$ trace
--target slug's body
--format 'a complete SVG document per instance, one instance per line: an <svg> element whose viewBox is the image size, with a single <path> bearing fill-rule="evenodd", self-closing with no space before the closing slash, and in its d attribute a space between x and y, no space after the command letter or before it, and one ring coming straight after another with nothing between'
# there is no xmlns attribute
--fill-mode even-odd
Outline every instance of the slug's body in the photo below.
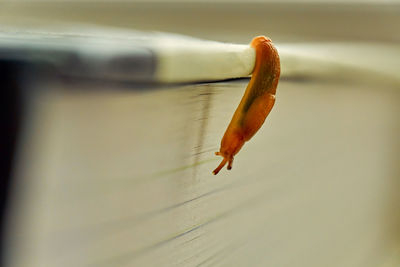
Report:
<svg viewBox="0 0 400 267"><path fill-rule="evenodd" d="M242 99L234 114L230 123L222 139L221 144L220 151L214 154L224 157L219 166L212 172L216 174L228 163L228 170L231 170L234 157L239 151L246 141L247 141L257 132L264 122L271 110L275 102L275 95L280 75L280 62L278 53L276 49L273 45L270 39L260 35L252 40L251 45L256 51L256 60L253 74Z"/></svg>

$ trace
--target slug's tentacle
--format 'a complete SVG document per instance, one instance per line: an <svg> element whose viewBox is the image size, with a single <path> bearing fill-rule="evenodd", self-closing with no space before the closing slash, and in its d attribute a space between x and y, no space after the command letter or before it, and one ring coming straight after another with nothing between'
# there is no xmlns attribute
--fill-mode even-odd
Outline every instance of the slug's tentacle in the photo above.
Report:
<svg viewBox="0 0 400 267"><path fill-rule="evenodd" d="M219 165L213 172L214 175L218 174L218 173L226 164L228 160L225 158L224 157L222 161Z"/></svg>
<svg viewBox="0 0 400 267"><path fill-rule="evenodd" d="M233 158L228 161L228 165L227 169L230 170L232 169Z"/></svg>
<svg viewBox="0 0 400 267"><path fill-rule="evenodd" d="M216 174L228 163L227 169L231 170L234 157L239 151L246 141L248 141L258 130L262 125L272 108L275 102L275 95L280 75L280 62L278 53L269 38L260 35L252 40L251 45L256 51L256 60L253 74L242 99L234 114L230 123L222 139L221 144L220 151L214 154L224 157L219 166L212 172Z"/></svg>

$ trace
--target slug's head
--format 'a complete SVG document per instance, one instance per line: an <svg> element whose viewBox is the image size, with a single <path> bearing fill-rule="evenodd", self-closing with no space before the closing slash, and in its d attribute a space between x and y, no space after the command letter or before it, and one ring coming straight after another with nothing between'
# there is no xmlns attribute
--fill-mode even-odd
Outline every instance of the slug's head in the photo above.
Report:
<svg viewBox="0 0 400 267"><path fill-rule="evenodd" d="M245 141L241 135L233 133L229 134L226 133L223 138L221 142L221 147L219 152L215 152L216 155L224 157L222 161L219 165L213 172L214 175L218 174L219 171L228 163L227 169L229 170L232 168L233 158L234 160L234 155L237 154L243 145Z"/></svg>

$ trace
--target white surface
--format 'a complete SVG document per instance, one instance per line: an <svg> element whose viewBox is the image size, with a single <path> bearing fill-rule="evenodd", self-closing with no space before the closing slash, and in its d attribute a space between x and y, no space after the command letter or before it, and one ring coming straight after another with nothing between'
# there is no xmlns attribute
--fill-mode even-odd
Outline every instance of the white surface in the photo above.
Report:
<svg viewBox="0 0 400 267"><path fill-rule="evenodd" d="M82 54L83 58L91 59L100 58L110 58L137 53L136 47L150 49L156 56L154 80L163 83L195 82L200 81L213 81L233 78L246 77L251 74L255 61L255 51L247 44L234 44L211 41L176 34L156 32L146 32L81 25L58 25L38 28L26 28L22 29L2 26L0 33L16 33L14 39L3 39L1 44L14 43L22 47L39 46L53 50L61 50L65 47ZM361 76L377 75L392 82L400 84L400 60L400 48L398 44L350 42L330 42L321 43L315 42L313 43L281 43L275 44L279 52L281 60L281 74L283 78L309 77L316 79L323 77L344 77L357 79Z"/></svg>
<svg viewBox="0 0 400 267"><path fill-rule="evenodd" d="M351 82L337 79L333 82L322 80L280 81L276 104L264 126L236 157L232 171L223 170L215 177L211 172L221 159L212 153L217 150L224 131L246 87L247 81L179 86L162 90L126 90L110 85L47 83L32 84L48 93L36 97L27 123L15 174L14 201L8 229L8 267L131 266L227 266L376 267L382 265L396 267L400 259L393 252L398 246L398 201L399 171L400 91L397 87L361 81Z"/></svg>
<svg viewBox="0 0 400 267"><path fill-rule="evenodd" d="M176 40L167 38L156 41L154 47L159 61L157 65L156 75L156 79L163 82L179 82L202 81L222 80L224 79L244 77L250 75L254 67L255 61L255 50L248 45L241 45L227 44L209 41L193 40Z"/></svg>

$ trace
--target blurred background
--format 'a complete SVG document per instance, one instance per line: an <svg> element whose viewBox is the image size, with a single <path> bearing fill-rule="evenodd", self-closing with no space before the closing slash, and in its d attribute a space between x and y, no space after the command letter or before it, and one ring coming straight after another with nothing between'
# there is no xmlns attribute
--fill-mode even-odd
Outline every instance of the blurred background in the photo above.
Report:
<svg viewBox="0 0 400 267"><path fill-rule="evenodd" d="M400 2L396 1L167 1L133 1L3 1L0 5L0 85L5 112L2 119L2 250L3 266L333 266L400 266L400 209L399 205L400 167ZM235 158L233 169L213 176L211 172L221 159L213 155L247 85L249 78L204 82L167 83L152 80L152 68L158 62L153 49L142 44L133 50L136 76L130 79L108 74L116 69L97 69L104 58L111 58L133 40L145 39L155 32L178 34L213 41L246 44L256 35L267 35L274 41L282 57L282 77L278 87L276 104L263 127ZM79 51L86 54L90 64L78 69L77 60L64 51ZM97 48L96 40L113 39L117 31L121 46ZM81 51L85 39L93 38L94 32L97 39ZM31 51L31 45L45 40L47 45ZM124 70L126 61L118 61L118 70ZM29 43L19 42L29 35ZM61 35L66 45L57 41Z"/></svg>

